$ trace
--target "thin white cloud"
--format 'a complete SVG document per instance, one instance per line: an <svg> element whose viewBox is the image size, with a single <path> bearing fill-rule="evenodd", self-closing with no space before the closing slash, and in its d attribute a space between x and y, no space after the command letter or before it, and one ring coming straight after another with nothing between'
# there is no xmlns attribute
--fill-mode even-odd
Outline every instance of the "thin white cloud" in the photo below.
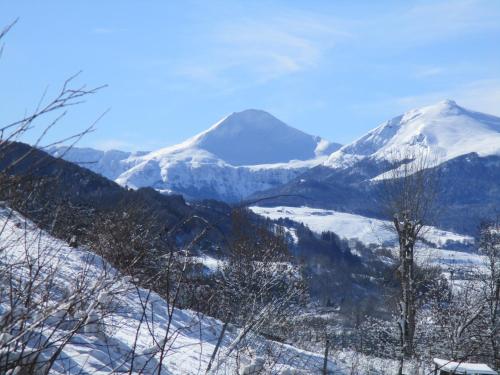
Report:
<svg viewBox="0 0 500 375"><path fill-rule="evenodd" d="M267 80L281 75L292 73L315 66L318 62L321 55L322 47L327 47L322 42L323 34L297 32L290 24L272 25L249 22L242 25L233 26L224 31L224 34L220 36L221 42L225 44L228 52L227 57L236 65L253 70Z"/></svg>
<svg viewBox="0 0 500 375"><path fill-rule="evenodd" d="M222 86L240 86L243 82L262 83L287 75L313 68L319 65L326 51L332 48L338 40L347 38L349 34L336 28L334 20L317 15L301 15L295 14L284 17L269 17L257 20L253 19L236 20L220 26L215 32L207 36L207 42L208 52L202 56L190 61L183 61L179 63L175 73L181 76L200 83Z"/></svg>
<svg viewBox="0 0 500 375"><path fill-rule="evenodd" d="M408 48L423 48L427 44L489 29L499 29L500 7L491 6L483 0L441 0L439 1L421 1L417 3L404 3L375 14L363 15L358 18L338 18L328 14L288 12L284 9L275 10L268 15L243 18L235 18L218 25L216 29L201 37L200 54L175 62L172 73L195 84L212 85L217 88L235 89L265 82L288 75L317 68L325 61L325 56L336 44L347 41L354 43L361 48L392 51ZM436 66L427 66L416 72L416 78L432 77L443 73L443 69Z"/></svg>
<svg viewBox="0 0 500 375"><path fill-rule="evenodd" d="M500 116L500 79L493 79L489 80L483 80L472 82L460 88L456 93L455 97L459 104L463 103L464 106L474 110L484 112L498 116Z"/></svg>
<svg viewBox="0 0 500 375"><path fill-rule="evenodd" d="M500 29L500 8L497 2L481 0L427 0L416 2L402 2L394 7L387 7L386 11L377 13L366 17L351 21L350 25L357 41L366 48L381 49L395 49L424 48L426 45L461 37L468 34Z"/></svg>

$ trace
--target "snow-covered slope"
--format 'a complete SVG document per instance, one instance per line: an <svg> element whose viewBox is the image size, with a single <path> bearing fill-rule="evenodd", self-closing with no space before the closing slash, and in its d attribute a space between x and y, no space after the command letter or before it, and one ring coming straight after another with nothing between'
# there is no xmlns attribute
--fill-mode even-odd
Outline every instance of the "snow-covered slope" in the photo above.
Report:
<svg viewBox="0 0 500 375"><path fill-rule="evenodd" d="M109 374L113 373L154 374L204 374L224 325L220 321L189 310L176 309L170 321L167 312L172 311L161 297L155 293L135 286L129 277L125 277L96 255L84 249L75 249L45 233L19 215L0 207L0 269L14 270L13 280L6 272L0 279L0 322L5 322L25 310L23 306L14 305L7 292L12 285L19 281L21 287L37 273L37 289L30 298L42 298L39 305L47 308L31 311L20 321L33 338L24 349L24 353L38 353L37 360L42 367L63 341L68 340L50 373L55 374ZM236 327L228 327L213 363L211 374L238 374L247 365L254 363L256 356L264 360L264 374L320 374L323 362L322 355L308 352L253 335L247 351L239 353L238 359L230 352L240 332ZM19 328L13 323L6 326L0 324L0 365L5 365L5 361L13 361L16 355L14 342L23 336L14 336ZM81 289L89 292L79 295L78 302L68 307L76 291ZM76 320L85 323L73 335L72 330ZM44 337L53 344L43 349L39 349ZM339 374L345 373L330 361L329 368ZM163 363L160 357L160 349L163 345L165 349ZM11 333L1 331L6 327L10 329ZM240 371L236 370L238 360Z"/></svg>
<svg viewBox="0 0 500 375"><path fill-rule="evenodd" d="M396 243L396 237L395 233L391 228L391 223L383 220L366 217L359 215L329 210L306 207L287 207L283 206L273 207L264 207L254 206L249 209L258 214L272 219L287 218L305 224L313 231L317 233L329 231L335 232L341 237L349 239L357 239L366 244L375 244L379 245ZM434 227L428 227L423 230L426 240L432 243L437 247L441 247L445 246L447 242L455 242L463 244L470 244L474 241L472 237L438 229Z"/></svg>
<svg viewBox="0 0 500 375"><path fill-rule="evenodd" d="M268 113L260 110L245 110L225 117L207 130L179 144L148 153L133 154L111 151L105 152L88 149L73 149L63 156L67 160L76 162L121 184L132 188L151 187L166 193L174 192L183 194L188 198L214 198L227 201L239 201L258 191L269 189L288 182L306 170L324 162L330 153L338 149L339 145L311 135L290 127ZM65 149L57 149L50 151L54 156L63 155Z"/></svg>
<svg viewBox="0 0 500 375"><path fill-rule="evenodd" d="M113 180L128 169L130 165L125 161L130 157L136 157L146 154L146 152L139 152L133 153L116 150L103 151L90 148L82 148L74 147L70 148L63 146L55 146L46 151L54 157L60 157L66 160L96 172L109 179Z"/></svg>
<svg viewBox="0 0 500 375"><path fill-rule="evenodd" d="M165 148L140 157L129 158L128 162L133 166L116 179L118 183L134 188L150 186L165 192L181 192L189 198L215 198L228 201L238 201L257 191L266 190L285 183L294 178L304 171L325 161L328 154L341 145L330 143L323 139L306 134L285 124L268 113L260 110L247 110L229 115L205 131L177 145Z"/></svg>
<svg viewBox="0 0 500 375"><path fill-rule="evenodd" d="M382 245L393 248L397 245L396 234L391 229L391 222L366 217L358 215L329 210L304 207L288 207L284 206L274 207L262 207L254 206L250 208L255 213L274 220L285 218L307 225L314 232L319 234L330 230L343 238L350 239L356 239L367 245L371 244ZM447 266L451 265L458 266L483 264L483 259L478 255L460 251L453 251L454 245L457 248L471 245L475 242L472 237L438 229L434 227L426 227L421 233L426 242L419 245L417 257L421 262L430 262Z"/></svg>
<svg viewBox="0 0 500 375"><path fill-rule="evenodd" d="M437 164L468 153L476 153L480 156L495 155L500 155L500 118L462 108L452 100L445 100L436 104L409 111L384 123L352 143L344 146L330 155L325 165L335 168L344 168L363 158L390 159L404 150L405 155L418 155L422 153L430 155Z"/></svg>
<svg viewBox="0 0 500 375"><path fill-rule="evenodd" d="M188 198L213 198L226 201L240 201L255 192L272 188L283 184L296 177L307 169L317 165L326 159L322 158L307 161L249 166L234 166L214 157L203 150L190 149L179 153L158 155L150 155L134 160L137 164L119 176L116 180L120 185L137 188L150 186L162 192L168 193L173 192L181 193Z"/></svg>

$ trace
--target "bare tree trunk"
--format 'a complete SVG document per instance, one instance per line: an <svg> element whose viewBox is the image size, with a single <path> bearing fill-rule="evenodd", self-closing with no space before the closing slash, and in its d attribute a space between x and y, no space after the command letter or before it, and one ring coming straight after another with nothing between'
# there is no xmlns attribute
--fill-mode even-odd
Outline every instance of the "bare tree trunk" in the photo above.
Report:
<svg viewBox="0 0 500 375"><path fill-rule="evenodd" d="M400 316L399 323L401 335L401 349L403 357L410 357L413 353L413 343L415 332L415 317L416 313L415 298L414 271L414 247L416 240L416 233L418 230L419 223L413 224L405 215L401 220L397 215L394 219L394 223L399 239L400 257L400 262L399 271L401 283L401 292L399 305L400 311Z"/></svg>
<svg viewBox="0 0 500 375"><path fill-rule="evenodd" d="M399 360L398 373L398 375L403 375L404 358L404 356L401 352L401 356Z"/></svg>
<svg viewBox="0 0 500 375"><path fill-rule="evenodd" d="M211 368L213 362L216 356L219 349L221 343L224 337L225 332L228 324L228 321L226 321L223 326L217 342L211 357L205 373L208 374Z"/></svg>
<svg viewBox="0 0 500 375"><path fill-rule="evenodd" d="M325 347L324 359L323 368L323 374L326 375L328 372L328 356L330 341L327 339L326 338Z"/></svg>

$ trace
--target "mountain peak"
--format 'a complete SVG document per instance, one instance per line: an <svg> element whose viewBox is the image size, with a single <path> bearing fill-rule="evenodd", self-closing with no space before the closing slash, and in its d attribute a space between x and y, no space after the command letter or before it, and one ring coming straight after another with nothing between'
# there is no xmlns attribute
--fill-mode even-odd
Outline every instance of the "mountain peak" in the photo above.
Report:
<svg viewBox="0 0 500 375"><path fill-rule="evenodd" d="M266 111L257 109L247 109L239 112L234 112L223 118L218 122L207 130L199 134L198 138L203 139L207 136L216 132L220 132L223 128L225 130L230 129L234 132L242 132L246 128L258 129L281 128L290 127Z"/></svg>
<svg viewBox="0 0 500 375"><path fill-rule="evenodd" d="M481 156L495 154L500 154L500 118L465 109L452 100L445 100L432 105L411 110L382 124L354 142L341 148L338 152L333 153L326 164L335 167L344 165L348 161L366 157L385 158L394 153L395 150L410 149L416 152L430 152L440 162L462 155L474 152Z"/></svg>
<svg viewBox="0 0 500 375"><path fill-rule="evenodd" d="M425 106L410 110L406 112L402 115L390 120L390 122L399 121L399 118L403 124L404 123L413 120L417 117L422 116L431 117L442 116L457 115L463 112L464 108L460 107L454 100L446 99L430 105Z"/></svg>
<svg viewBox="0 0 500 375"><path fill-rule="evenodd" d="M320 164L330 153L339 148L339 144L331 143L319 137L310 135L287 125L267 112L255 109L249 109L239 112L235 112L223 118L206 130L179 144L161 149L137 158L132 158L129 162L130 168L116 179L119 184L137 188L147 186L152 186L166 192L180 192L193 199L213 198L231 201L239 201L258 191L265 190L290 181L304 171Z"/></svg>
<svg viewBox="0 0 500 375"><path fill-rule="evenodd" d="M449 99L445 99L445 100L440 101L435 104L420 108L420 111L424 112L429 111L434 111L442 113L456 114L464 109L453 100Z"/></svg>
<svg viewBox="0 0 500 375"><path fill-rule="evenodd" d="M255 109L249 109L239 112L235 112L225 117L207 130L194 137L190 143L193 146L207 151L228 163L236 166L245 165L284 163L294 160L307 160L317 157L316 153L319 143L321 143L321 150L325 147L325 141L320 138L307 134L284 123L266 111Z"/></svg>
<svg viewBox="0 0 500 375"><path fill-rule="evenodd" d="M277 119L272 115L268 112L264 110L258 109L248 108L250 109L241 110L243 111L234 112L230 115L227 117L248 118L265 117Z"/></svg>
<svg viewBox="0 0 500 375"><path fill-rule="evenodd" d="M449 99L446 99L441 101L436 105L439 105L443 107L448 107L452 108L454 107L458 107L457 103L453 100Z"/></svg>

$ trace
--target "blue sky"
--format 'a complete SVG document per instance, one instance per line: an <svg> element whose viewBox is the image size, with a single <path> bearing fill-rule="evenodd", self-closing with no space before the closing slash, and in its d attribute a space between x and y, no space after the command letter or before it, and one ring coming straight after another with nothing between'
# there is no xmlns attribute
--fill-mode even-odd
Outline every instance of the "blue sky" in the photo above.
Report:
<svg viewBox="0 0 500 375"><path fill-rule="evenodd" d="M82 69L78 82L93 86L104 84L110 85L81 106L73 108L61 125L52 131L47 141L63 137L87 126L107 108L112 108L99 123L97 131L87 136L80 144L104 149L115 148L130 150L154 149L176 143L205 129L226 114L249 108L265 109L293 127L342 143L350 142L383 121L411 108L449 98L468 108L500 115L500 1L461 0L423 1L216 1L32 1L0 1L0 23L4 25L19 16L19 21L4 41L5 47L0 62L0 110L2 123L18 118L35 106L47 86L52 94L67 77Z"/></svg>

